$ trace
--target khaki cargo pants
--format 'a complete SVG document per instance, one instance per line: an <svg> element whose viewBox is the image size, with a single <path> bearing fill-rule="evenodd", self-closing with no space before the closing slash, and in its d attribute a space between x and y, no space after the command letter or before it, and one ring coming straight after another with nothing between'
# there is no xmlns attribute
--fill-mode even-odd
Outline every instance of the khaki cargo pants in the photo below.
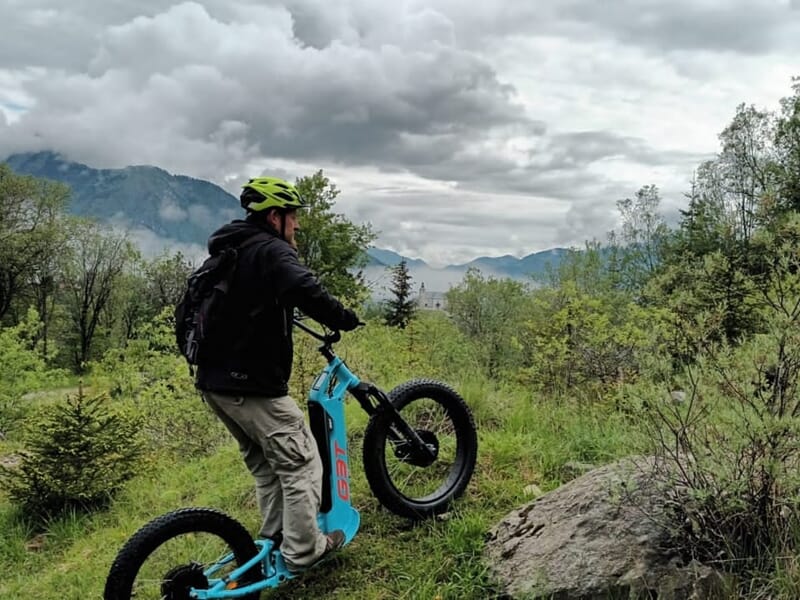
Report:
<svg viewBox="0 0 800 600"><path fill-rule="evenodd" d="M282 531L281 550L289 569L298 569L314 563L325 550L326 538L319 528L316 519L321 500L322 466L316 444L305 422L303 413L291 396L276 397L232 396L203 391L203 398L222 421L237 441L245 463L255 479L256 498L263 518L260 537L271 537Z"/></svg>

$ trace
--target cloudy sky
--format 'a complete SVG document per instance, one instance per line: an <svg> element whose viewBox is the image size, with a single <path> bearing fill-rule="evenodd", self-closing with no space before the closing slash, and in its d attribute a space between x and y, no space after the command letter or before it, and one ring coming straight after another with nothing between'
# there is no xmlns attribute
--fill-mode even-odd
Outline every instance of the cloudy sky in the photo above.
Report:
<svg viewBox="0 0 800 600"><path fill-rule="evenodd" d="M615 202L651 182L662 189L664 213L675 215L695 166L718 151L718 136L742 102L773 110L791 91L791 76L800 75L800 0L426 0L389 2L384 0L207 0L200 2L157 0L0 0L0 157L19 151L50 149L97 168L148 164L216 182L236 195L243 180L257 174L278 174L291 179L323 169L342 191L336 208L356 222L371 222L380 233L377 245L437 264L464 262L481 255L516 255L603 238L616 224Z"/></svg>

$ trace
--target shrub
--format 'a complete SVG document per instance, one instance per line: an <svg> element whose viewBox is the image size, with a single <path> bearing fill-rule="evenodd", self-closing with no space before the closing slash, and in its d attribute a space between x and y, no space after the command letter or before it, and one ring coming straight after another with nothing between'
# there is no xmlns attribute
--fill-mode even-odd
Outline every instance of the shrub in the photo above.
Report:
<svg viewBox="0 0 800 600"><path fill-rule="evenodd" d="M533 292L527 321L521 329L519 342L526 355L526 368L522 370L521 379L523 383L548 392L563 392L580 386L602 388L635 378L639 373L647 356L659 352L663 343L663 315L661 310L640 306L623 292L585 293L572 282L566 282L556 289L543 289Z"/></svg>
<svg viewBox="0 0 800 600"><path fill-rule="evenodd" d="M766 288L759 311L766 330L736 346L721 342L708 344L683 375L684 401L650 399L645 405L660 465L658 474L663 482L672 519L668 524L687 557L742 574L750 583L761 581L770 582L785 556L796 556L800 525L800 344L800 270L786 268L778 285Z"/></svg>
<svg viewBox="0 0 800 600"><path fill-rule="evenodd" d="M125 347L111 349L105 352L101 360L91 364L91 381L93 385L107 390L112 397L135 397L158 382L169 379L178 371L188 379L188 368L184 359L177 354L177 347L174 341L173 322L169 309L165 309L151 321L143 325L137 338L128 341Z"/></svg>
<svg viewBox="0 0 800 600"><path fill-rule="evenodd" d="M8 432L27 414L29 405L20 398L26 393L62 383L66 378L65 371L48 369L44 360L36 345L41 325L35 310L31 309L24 320L16 326L0 329L0 432Z"/></svg>
<svg viewBox="0 0 800 600"><path fill-rule="evenodd" d="M146 439L149 451L156 452L170 452L182 457L203 455L211 453L222 443L231 440L230 436L220 421L203 401L199 393L194 387L188 374L175 374L172 378L157 381L141 393L135 401L135 409L142 419L142 432Z"/></svg>
<svg viewBox="0 0 800 600"><path fill-rule="evenodd" d="M141 328L136 339L130 340L126 347L107 351L101 360L92 365L92 384L108 391L115 401L132 409L140 418L141 430L147 451L154 453L165 451L185 455L205 454L216 448L220 441L230 438L221 423L203 403L190 375L185 359L177 353L171 309L167 308Z"/></svg>
<svg viewBox="0 0 800 600"><path fill-rule="evenodd" d="M25 448L20 465L15 468L1 468L0 475L11 499L35 520L42 521L69 510L89 511L104 506L111 498L136 471L142 448L138 418L109 410L106 396L85 397L82 390L75 396L68 396L64 401L52 405L46 414L30 426L25 435Z"/></svg>

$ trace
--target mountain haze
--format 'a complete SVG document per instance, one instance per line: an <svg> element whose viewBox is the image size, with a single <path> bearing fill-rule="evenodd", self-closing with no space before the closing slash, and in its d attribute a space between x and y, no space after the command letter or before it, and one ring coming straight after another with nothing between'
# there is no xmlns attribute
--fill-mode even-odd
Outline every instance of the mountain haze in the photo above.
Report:
<svg viewBox="0 0 800 600"><path fill-rule="evenodd" d="M95 169L83 164L68 161L51 151L11 155L6 161L15 172L63 182L72 189L69 208L73 214L92 217L127 228L148 230L160 238L205 246L209 233L221 223L241 214L238 199L213 183L184 176L172 175L160 168L149 166L131 166L120 169Z"/></svg>
<svg viewBox="0 0 800 600"><path fill-rule="evenodd" d="M133 166L117 169L96 169L80 163L73 162L54 152L12 154L6 161L14 172L63 182L71 188L69 211L75 215L91 217L128 230L146 253L155 253L166 247L177 246L191 255L204 255L208 235L218 226L242 215L237 198L213 183L180 175L173 175L155 166ZM444 291L460 280L468 268L477 268L487 275L527 280L531 275L543 273L547 264L556 264L567 250L555 249L531 254L520 259L509 255L498 257L479 257L468 263L437 268L430 267L424 260L405 257L389 249L370 248L365 275L375 290L387 287L391 279L388 269L405 259L413 280L417 285L424 283L427 289Z"/></svg>

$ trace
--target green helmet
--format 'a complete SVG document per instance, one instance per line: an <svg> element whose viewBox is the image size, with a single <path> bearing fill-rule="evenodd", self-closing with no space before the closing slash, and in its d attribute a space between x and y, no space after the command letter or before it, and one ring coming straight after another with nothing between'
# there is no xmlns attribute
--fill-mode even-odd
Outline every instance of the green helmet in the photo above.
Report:
<svg viewBox="0 0 800 600"><path fill-rule="evenodd" d="M294 186L281 179L272 177L260 177L251 179L244 185L240 200L243 208L253 212L260 212L271 208L286 209L295 209L304 207L304 201Z"/></svg>

